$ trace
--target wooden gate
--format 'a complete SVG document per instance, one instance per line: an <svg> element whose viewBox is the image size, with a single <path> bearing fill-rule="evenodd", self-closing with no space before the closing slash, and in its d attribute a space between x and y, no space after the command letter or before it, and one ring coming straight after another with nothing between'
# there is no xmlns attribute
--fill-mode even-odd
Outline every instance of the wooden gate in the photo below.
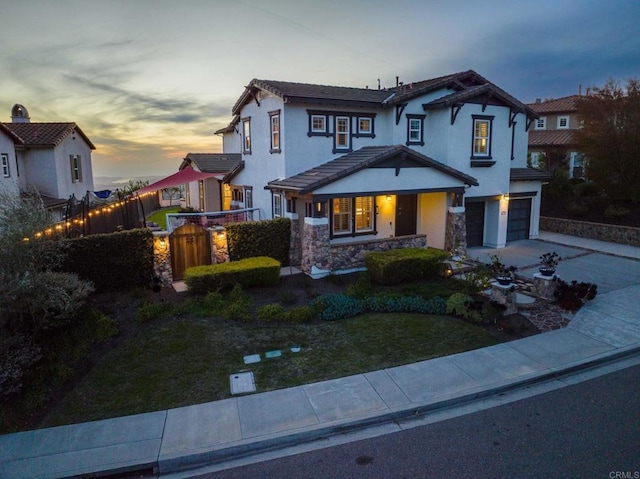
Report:
<svg viewBox="0 0 640 479"><path fill-rule="evenodd" d="M207 265L212 263L211 257L210 232L204 228L198 225L188 223L178 228L172 232L169 238L173 276L174 280L182 279L185 270L191 266Z"/></svg>

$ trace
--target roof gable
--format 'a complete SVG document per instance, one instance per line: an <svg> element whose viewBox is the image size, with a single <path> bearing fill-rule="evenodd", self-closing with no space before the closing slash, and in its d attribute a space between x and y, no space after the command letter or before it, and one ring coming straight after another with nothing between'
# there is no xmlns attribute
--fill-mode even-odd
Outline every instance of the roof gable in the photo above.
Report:
<svg viewBox="0 0 640 479"><path fill-rule="evenodd" d="M241 161L242 161L241 154L225 154L203 153L188 153L185 157L179 169L183 169L190 165L196 166L199 171L207 173L225 174L236 168Z"/></svg>
<svg viewBox="0 0 640 479"><path fill-rule="evenodd" d="M394 145L392 146L378 146L364 147L323 164L283 180L276 180L268 183L267 188L293 190L300 194L306 194L367 168L384 167L394 167L399 170L400 168L413 166L432 167L458 179L469 185L479 185L476 179L444 164L417 152L403 145Z"/></svg>
<svg viewBox="0 0 640 479"><path fill-rule="evenodd" d="M55 123L3 123L3 125L21 139L23 143L26 147L56 147L68 136L74 132L81 136L93 151L95 146L74 122L57 122Z"/></svg>
<svg viewBox="0 0 640 479"><path fill-rule="evenodd" d="M577 105L580 95L573 95L556 99L552 99L534 103L528 104L529 107L538 114L553 113L569 113L578 111Z"/></svg>

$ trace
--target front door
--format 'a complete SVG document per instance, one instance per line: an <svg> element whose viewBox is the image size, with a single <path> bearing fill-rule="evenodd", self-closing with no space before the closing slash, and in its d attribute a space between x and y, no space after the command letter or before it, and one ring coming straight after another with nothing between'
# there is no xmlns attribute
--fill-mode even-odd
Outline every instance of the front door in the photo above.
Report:
<svg viewBox="0 0 640 479"><path fill-rule="evenodd" d="M403 236L416 234L417 218L417 195L396 195L396 219L395 236Z"/></svg>

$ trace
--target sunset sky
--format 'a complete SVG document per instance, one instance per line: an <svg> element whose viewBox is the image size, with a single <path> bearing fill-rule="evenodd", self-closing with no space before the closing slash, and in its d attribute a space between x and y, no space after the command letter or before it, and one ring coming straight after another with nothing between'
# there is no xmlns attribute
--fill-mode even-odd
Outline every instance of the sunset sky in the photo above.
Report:
<svg viewBox="0 0 640 479"><path fill-rule="evenodd" d="M522 101L570 95L613 78L623 82L630 77L640 77L640 0L540 0L536 1L460 0L226 0L150 0L0 0L0 121L9 122L11 106L19 102L28 109L32 122L75 121L98 148L93 152L94 176L132 177L169 175L177 170L181 159L189 152L221 152L221 140L212 133L229 122L233 104L252 78L361 87L394 86L397 75L405 84L472 68Z"/></svg>

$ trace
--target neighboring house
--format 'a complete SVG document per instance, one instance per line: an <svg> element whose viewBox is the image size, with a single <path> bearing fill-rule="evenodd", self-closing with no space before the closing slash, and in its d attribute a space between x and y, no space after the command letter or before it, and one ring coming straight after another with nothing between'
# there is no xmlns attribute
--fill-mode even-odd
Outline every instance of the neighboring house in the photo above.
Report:
<svg viewBox="0 0 640 479"><path fill-rule="evenodd" d="M23 141L8 128L0 123L0 164L1 168L0 183L0 191L13 195L19 194L18 175L20 170L15 151L17 146L23 146Z"/></svg>
<svg viewBox="0 0 640 479"><path fill-rule="evenodd" d="M13 140L12 152L5 151L6 139L1 140L3 159L7 154L9 166L8 170L3 169L3 176L7 171L20 192L36 187L47 207L61 220L65 205L72 195L80 198L94 189L91 156L91 151L96 148L79 127L74 122L60 123L32 123L24 106L16 104L11 111L12 123L0 123L3 133L9 132Z"/></svg>
<svg viewBox="0 0 640 479"><path fill-rule="evenodd" d="M210 177L186 183L185 192L186 206L199 211L210 212L243 208L251 208L251 192L246 193L240 188L232 189L226 180L229 175L233 175L243 167L241 154L188 153L183 160L179 168L181 171L190 166L197 172L213 174Z"/></svg>
<svg viewBox="0 0 640 479"><path fill-rule="evenodd" d="M529 155L531 167L540 168L550 171L560 166L568 168L568 178L584 178L586 173L586 162L584 158L576 149L576 144L573 138L573 132L581 127L581 121L577 106L579 95L573 95L562 98L540 101L527 105L539 115L529 134ZM558 163L567 164L565 166Z"/></svg>
<svg viewBox="0 0 640 479"><path fill-rule="evenodd" d="M527 167L527 132L537 113L472 70L387 89L353 88L252 79L234 106L232 123L216 132L222 136L225 153L240 153L245 166L226 176L232 190L251 193L254 207L261 209L261 218L288 217L292 219L292 261L313 277L362 267L365 251L413 246L465 251L467 246L504 247L507 241L538 236L541 181L547 174Z"/></svg>

